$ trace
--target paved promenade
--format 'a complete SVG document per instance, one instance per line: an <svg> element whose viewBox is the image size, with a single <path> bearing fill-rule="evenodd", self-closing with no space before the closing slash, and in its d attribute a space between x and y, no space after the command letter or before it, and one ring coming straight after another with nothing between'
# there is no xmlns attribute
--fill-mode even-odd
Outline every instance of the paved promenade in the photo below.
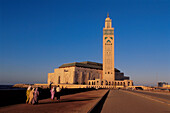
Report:
<svg viewBox="0 0 170 113"><path fill-rule="evenodd" d="M70 95L62 96L61 97L61 101L59 104L56 100L54 101L50 100L52 99L48 99L40 100L38 105L19 104L15 105L14 105L3 107L0 108L0 113L86 113L93 107L94 107L97 102L105 95L108 90L106 89L102 89L104 90L90 91L84 92Z"/></svg>
<svg viewBox="0 0 170 113"><path fill-rule="evenodd" d="M136 93L136 95L144 96L146 98L151 98L159 101L163 103L168 103L170 106L170 93L167 93L163 92L165 93L159 92L145 91L138 90L136 91L131 91L133 94Z"/></svg>
<svg viewBox="0 0 170 113"><path fill-rule="evenodd" d="M167 103L157 100L156 98L152 99L152 97L148 97L144 95L142 95L136 92L127 91L117 90L110 90L110 91L106 100L103 106L102 113L170 113L170 107L169 103ZM167 99L163 97L165 96L160 95L160 99L161 98ZM158 94L157 97L159 97Z"/></svg>

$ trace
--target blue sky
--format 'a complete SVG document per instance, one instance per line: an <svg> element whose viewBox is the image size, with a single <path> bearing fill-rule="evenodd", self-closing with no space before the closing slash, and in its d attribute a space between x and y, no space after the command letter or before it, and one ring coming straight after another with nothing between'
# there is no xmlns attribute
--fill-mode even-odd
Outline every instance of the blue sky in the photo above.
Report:
<svg viewBox="0 0 170 113"><path fill-rule="evenodd" d="M47 74L51 72L56 68L65 63L84 61L102 62L102 30L104 26L104 21L108 12L113 22L113 26L115 29L115 67L119 69L125 73L125 75L129 75L135 84L141 84L154 85L159 81L164 81L170 83L170 1L166 0L116 0L69 0L0 0L0 84L31 83L46 83L47 79Z"/></svg>

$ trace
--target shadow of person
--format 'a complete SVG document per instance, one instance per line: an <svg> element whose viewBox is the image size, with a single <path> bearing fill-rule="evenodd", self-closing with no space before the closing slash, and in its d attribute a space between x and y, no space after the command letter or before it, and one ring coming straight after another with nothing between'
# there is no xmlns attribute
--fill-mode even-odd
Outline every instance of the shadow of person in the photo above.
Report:
<svg viewBox="0 0 170 113"><path fill-rule="evenodd" d="M63 99L59 102L56 100L51 100L46 102L42 102L38 103L41 105L42 104L50 104L59 103L72 102L84 101L88 101L93 100L99 97L91 97L93 98L83 99Z"/></svg>

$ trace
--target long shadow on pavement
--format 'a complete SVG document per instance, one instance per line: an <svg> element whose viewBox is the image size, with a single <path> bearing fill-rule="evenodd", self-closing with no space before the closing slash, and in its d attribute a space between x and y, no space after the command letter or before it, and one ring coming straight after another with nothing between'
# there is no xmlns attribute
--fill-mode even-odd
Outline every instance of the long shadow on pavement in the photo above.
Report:
<svg viewBox="0 0 170 113"><path fill-rule="evenodd" d="M100 113L102 109L106 99L110 91L109 89L108 91L102 98L94 107L95 108L93 108L89 111L87 112L90 113Z"/></svg>
<svg viewBox="0 0 170 113"><path fill-rule="evenodd" d="M67 102L71 102L84 101L88 101L96 99L94 98L91 98L87 99L76 99L72 100L64 99L59 102L57 102L55 99L53 102L53 100L46 102L38 103L41 104L48 104L61 103ZM97 96L96 98L98 98Z"/></svg>

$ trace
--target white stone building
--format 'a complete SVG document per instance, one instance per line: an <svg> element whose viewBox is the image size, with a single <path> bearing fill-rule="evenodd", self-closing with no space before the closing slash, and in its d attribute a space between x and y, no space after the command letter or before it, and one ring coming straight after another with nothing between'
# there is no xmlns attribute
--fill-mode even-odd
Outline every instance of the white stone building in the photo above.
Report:
<svg viewBox="0 0 170 113"><path fill-rule="evenodd" d="M78 84L95 85L107 85L122 86L126 86L133 85L133 81L128 79L130 78L126 76L125 77L123 72L122 74L118 69L115 68L115 76L116 80L115 81L111 81L107 82L107 81L103 79L102 73L103 73L102 67L103 67L101 63L98 63L86 61L87 62L77 62L64 64L59 67L60 68L54 69L54 73L48 73L48 83L49 85L51 81L54 84Z"/></svg>

